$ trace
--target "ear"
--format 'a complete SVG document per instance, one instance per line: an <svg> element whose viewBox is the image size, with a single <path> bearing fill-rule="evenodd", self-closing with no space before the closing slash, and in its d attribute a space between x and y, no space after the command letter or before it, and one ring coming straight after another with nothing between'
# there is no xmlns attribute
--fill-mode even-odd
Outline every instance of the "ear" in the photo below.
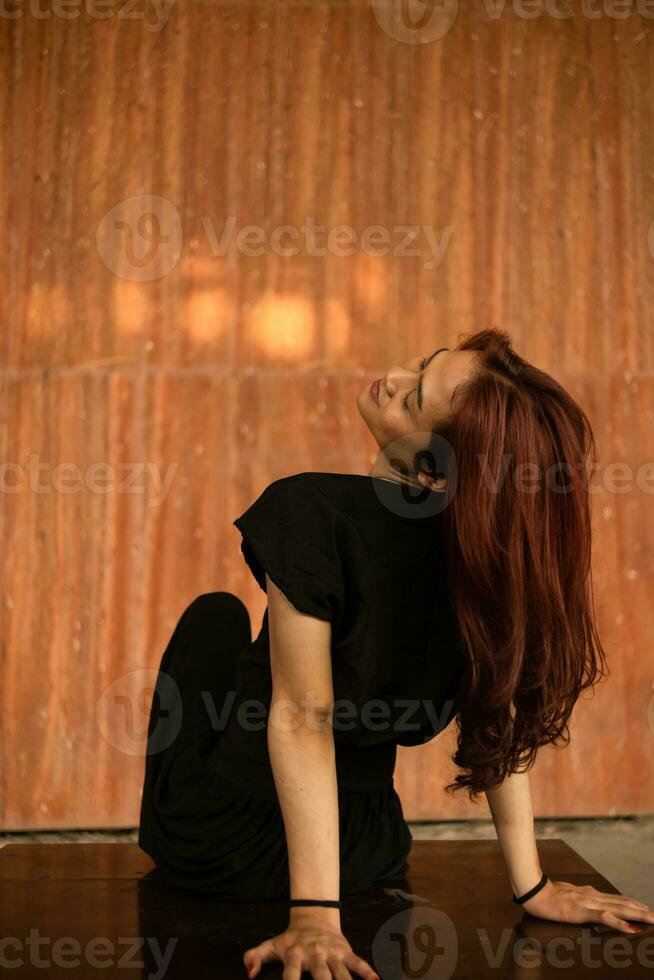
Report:
<svg viewBox="0 0 654 980"><path fill-rule="evenodd" d="M446 478L442 473L432 477L423 472L418 472L418 481L425 487L430 490L438 492L442 492L446 490L447 486L447 482Z"/></svg>

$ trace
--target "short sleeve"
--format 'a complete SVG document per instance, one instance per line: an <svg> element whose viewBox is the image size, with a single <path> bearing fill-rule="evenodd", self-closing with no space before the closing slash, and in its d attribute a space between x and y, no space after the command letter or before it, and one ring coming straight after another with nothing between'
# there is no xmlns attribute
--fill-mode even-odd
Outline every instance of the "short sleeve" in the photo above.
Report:
<svg viewBox="0 0 654 980"><path fill-rule="evenodd" d="M245 512L233 522L242 535L241 552L259 586L266 592L265 574L269 577L299 611L333 623L340 622L344 610L347 568L349 557L350 522L319 489L301 480L295 475L272 482Z"/></svg>

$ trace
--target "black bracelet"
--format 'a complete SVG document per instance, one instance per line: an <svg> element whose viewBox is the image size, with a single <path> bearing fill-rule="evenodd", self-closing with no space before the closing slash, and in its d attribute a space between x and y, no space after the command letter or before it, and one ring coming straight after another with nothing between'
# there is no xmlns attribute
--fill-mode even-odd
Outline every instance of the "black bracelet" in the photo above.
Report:
<svg viewBox="0 0 654 980"><path fill-rule="evenodd" d="M542 877L536 886L518 898L514 893L513 896L513 901L518 904L522 904L528 900L541 890L549 879L547 877L544 873Z"/></svg>
<svg viewBox="0 0 654 980"><path fill-rule="evenodd" d="M290 899L290 907L299 906L323 906L341 908L341 902L332 900L322 900L300 899Z"/></svg>

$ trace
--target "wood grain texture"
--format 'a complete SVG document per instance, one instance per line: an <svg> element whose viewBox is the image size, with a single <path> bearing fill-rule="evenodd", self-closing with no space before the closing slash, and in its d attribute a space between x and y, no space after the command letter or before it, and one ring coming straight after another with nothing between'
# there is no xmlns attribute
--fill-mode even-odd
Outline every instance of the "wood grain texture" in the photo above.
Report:
<svg viewBox="0 0 654 980"><path fill-rule="evenodd" d="M68 977L72 966L88 965L87 974L102 967L105 974L140 980L144 974L176 980L214 980L219 969L220 980L241 980L244 951L260 943L262 933L273 936L285 930L289 921L286 901L211 901L207 896L171 887L136 843L53 844L8 844L0 849L0 929L13 940L6 960L25 975L47 965L47 977ZM355 952L383 977L406 974L406 965L430 957L429 973L464 980L484 980L525 960L525 931L539 957L539 972L543 980L555 980L561 967L561 947L565 948L565 964L575 978L595 977L600 963L605 977L620 958L621 977L647 979L649 937L616 948L615 935L594 933L587 927L537 919L513 903L498 840L414 840L404 867L364 891L342 897L342 929ZM620 891L561 839L537 840L540 859L549 877L618 896ZM265 976L277 980L284 974L279 960L265 965ZM439 941L426 946L425 937L436 935ZM39 936L38 959L34 946L34 934ZM592 938L592 959L586 952Z"/></svg>
<svg viewBox="0 0 654 980"><path fill-rule="evenodd" d="M0 774L3 828L131 826L137 821L144 731L153 670L184 606L203 590L228 589L242 595L258 628L265 599L247 573L232 522L272 479L297 471L369 472L375 449L355 407L356 392L393 363L456 341L461 333L493 324L509 330L519 351L571 387L595 424L602 464L627 463L634 485L625 494L604 488L594 497L596 605L613 675L574 710L570 747L542 752L531 778L540 817L654 812L654 662L654 494L634 484L637 470L652 459L654 336L651 325L654 269L653 21L644 17L520 17L514 5L460 4L449 32L430 44L399 42L382 29L371 4L360 2L188 2L174 4L160 30L146 5L143 18L78 16L37 18L17 3L0 30L5 85L0 102L3 231L0 438L3 459L0 700L3 722ZM447 796L454 728L422 749L401 749L396 781L408 819L487 817L487 807ZM220 247L231 218L233 237L255 225L243 247ZM335 236L312 249L304 229L314 223ZM357 238L350 255L335 239L338 225L350 226ZM406 226L420 229L410 254L402 254ZM378 253L377 225L388 235L387 255ZM289 227L298 231L298 251L288 255Z"/></svg>

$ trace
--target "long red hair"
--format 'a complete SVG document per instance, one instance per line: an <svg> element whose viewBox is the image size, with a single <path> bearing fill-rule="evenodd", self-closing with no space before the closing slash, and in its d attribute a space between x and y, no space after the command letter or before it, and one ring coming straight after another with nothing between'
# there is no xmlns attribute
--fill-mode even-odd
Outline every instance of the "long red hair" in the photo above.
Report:
<svg viewBox="0 0 654 980"><path fill-rule="evenodd" d="M609 673L595 623L591 567L590 463L595 462L596 448L590 422L583 410L556 380L518 356L504 330L484 330L466 338L455 349L479 351L479 369L455 389L449 417L434 430L448 442L457 468L456 489L442 515L451 597L468 663L457 719L458 741L453 760L462 772L444 788L449 792L467 788L471 801L511 773L532 768L539 745L569 742L568 719L581 692Z"/></svg>

